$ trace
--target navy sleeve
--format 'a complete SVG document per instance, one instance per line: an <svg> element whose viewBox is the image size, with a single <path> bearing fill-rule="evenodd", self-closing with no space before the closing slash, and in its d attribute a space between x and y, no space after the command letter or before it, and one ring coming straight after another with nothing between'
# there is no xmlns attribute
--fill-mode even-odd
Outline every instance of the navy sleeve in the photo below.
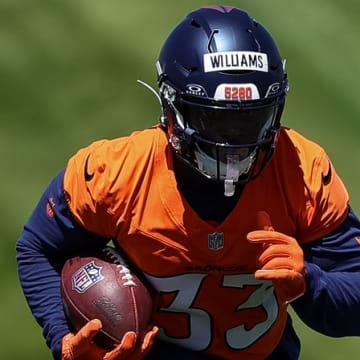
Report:
<svg viewBox="0 0 360 360"><path fill-rule="evenodd" d="M305 245L304 252L307 273L306 277L307 291L303 296L292 303L294 309L303 322L315 330L326 335L336 337L360 335L360 223L354 212L350 209L348 217L339 228L321 239Z"/></svg>
<svg viewBox="0 0 360 360"><path fill-rule="evenodd" d="M16 244L18 273L25 297L34 316L42 328L46 342L52 352L55 359L60 358L61 350L61 338L70 331L63 309L60 288L60 277L61 269L65 261L76 254L83 248L102 246L110 240L88 232L76 222L69 211L63 190L63 180L64 170L54 178L54 179L44 193L25 226Z"/></svg>

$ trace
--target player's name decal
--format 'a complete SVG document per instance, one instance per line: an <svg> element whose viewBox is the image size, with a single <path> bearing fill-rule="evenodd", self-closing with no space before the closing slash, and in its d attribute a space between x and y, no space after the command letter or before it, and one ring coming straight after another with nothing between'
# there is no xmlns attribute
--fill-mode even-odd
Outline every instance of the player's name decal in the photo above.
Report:
<svg viewBox="0 0 360 360"><path fill-rule="evenodd" d="M250 70L264 72L268 72L268 59L266 53L247 51L233 51L231 52L220 52L204 54L204 71L207 72L221 71L240 70Z"/></svg>

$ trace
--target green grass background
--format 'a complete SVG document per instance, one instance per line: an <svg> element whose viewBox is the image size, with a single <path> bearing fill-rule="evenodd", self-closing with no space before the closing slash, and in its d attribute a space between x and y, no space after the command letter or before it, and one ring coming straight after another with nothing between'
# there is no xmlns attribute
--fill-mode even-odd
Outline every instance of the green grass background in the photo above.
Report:
<svg viewBox="0 0 360 360"><path fill-rule="evenodd" d="M155 62L160 48L169 31L188 11L209 2L194 0L173 1L75 0L0 0L0 192L0 246L1 286L0 309L2 334L0 344L0 358L16 360L31 359L50 359L50 354L43 342L40 329L33 319L23 297L17 278L14 247L17 237L43 190L54 174L64 166L68 157L79 148L96 139L123 135L134 129L139 129L157 122L159 110L156 98L136 83L137 78L155 85ZM283 123L299 130L325 147L348 188L354 209L360 213L360 167L359 126L360 104L358 98L360 77L359 16L360 6L358 0L304 0L300 1L268 0L245 0L226 2L246 9L267 27L277 40L282 53L286 57L291 86ZM302 359L353 359L360 355L360 342L358 338L332 339L319 335L296 320L296 327L303 341Z"/></svg>

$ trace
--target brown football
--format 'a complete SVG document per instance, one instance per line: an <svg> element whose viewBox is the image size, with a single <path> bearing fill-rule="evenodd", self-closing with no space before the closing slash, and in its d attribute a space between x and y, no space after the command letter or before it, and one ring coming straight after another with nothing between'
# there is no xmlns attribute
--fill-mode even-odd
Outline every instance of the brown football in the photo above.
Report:
<svg viewBox="0 0 360 360"><path fill-rule="evenodd" d="M92 319L99 319L102 323L102 328L99 334L94 339L99 346L110 349L120 342L124 334L128 331L134 331L138 338L142 338L151 325L152 302L149 291L145 285L126 263L123 258L114 248L107 246L101 249L89 251L66 261L62 270L61 279L61 287L64 306L67 316L76 331Z"/></svg>

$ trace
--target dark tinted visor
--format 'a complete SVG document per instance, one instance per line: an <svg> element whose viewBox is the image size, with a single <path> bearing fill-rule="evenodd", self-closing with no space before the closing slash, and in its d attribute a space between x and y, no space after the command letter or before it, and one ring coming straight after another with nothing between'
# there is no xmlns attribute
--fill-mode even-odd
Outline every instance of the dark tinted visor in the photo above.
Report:
<svg viewBox="0 0 360 360"><path fill-rule="evenodd" d="M276 115L277 106L270 106L257 109L231 109L208 107L186 103L182 103L179 109L183 116L184 121L187 126L197 131L205 139L219 143L238 145L255 144L263 137L266 130L272 125Z"/></svg>

